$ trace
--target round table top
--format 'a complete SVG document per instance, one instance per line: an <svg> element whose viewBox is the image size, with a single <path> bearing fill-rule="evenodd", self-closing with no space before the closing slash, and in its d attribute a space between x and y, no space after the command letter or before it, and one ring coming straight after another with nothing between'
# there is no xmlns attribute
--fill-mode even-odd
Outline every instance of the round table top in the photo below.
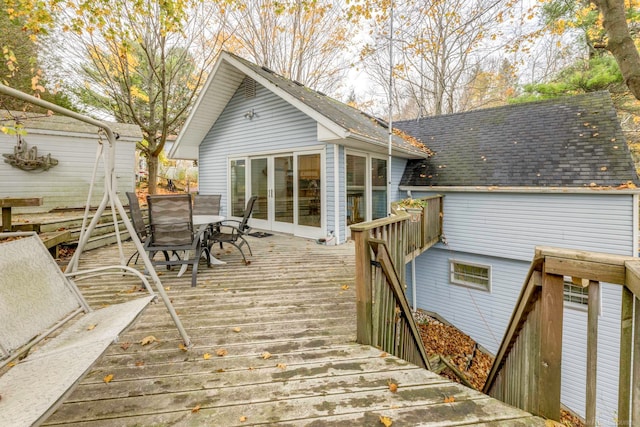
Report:
<svg viewBox="0 0 640 427"><path fill-rule="evenodd" d="M208 224L213 223L217 223L223 221L224 221L225 217L220 215L193 215L192 220L193 218L193 224L197 226L198 225Z"/></svg>

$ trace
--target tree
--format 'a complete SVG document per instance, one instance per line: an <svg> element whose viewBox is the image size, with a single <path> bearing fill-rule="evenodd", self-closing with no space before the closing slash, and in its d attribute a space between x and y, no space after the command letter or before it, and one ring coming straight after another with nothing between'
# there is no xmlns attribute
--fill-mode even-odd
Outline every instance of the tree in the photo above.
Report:
<svg viewBox="0 0 640 427"><path fill-rule="evenodd" d="M409 0L396 5L394 29L394 77L397 84L395 105L400 105L402 110L411 111L400 102L416 106L418 115L451 113L465 109L461 101L465 87L473 77L481 62L492 55L499 47L497 43L500 33L500 25L512 5L509 1L497 0L489 2L481 0L436 0L428 2ZM354 13L364 16L371 16L373 41L362 50L362 57L368 70L372 71L373 80L382 83L381 78L385 73L384 68L388 69L389 18L388 13L389 0L372 1L353 7Z"/></svg>
<svg viewBox="0 0 640 427"><path fill-rule="evenodd" d="M243 2L237 7L229 9L228 32L233 34L231 47L239 54L284 76L320 91L335 93L346 75L348 61L345 60L356 30L349 26L342 9L342 1L331 2L324 0L295 0L289 1L267 0L255 0L248 2Z"/></svg>
<svg viewBox="0 0 640 427"><path fill-rule="evenodd" d="M625 82L635 97L640 101L640 55L634 41L631 36L627 19L627 11L624 0L593 0L603 17L602 25L607 34L608 38L605 48L615 57ZM629 1L630 9L629 17L637 22L640 13L638 9L639 5L634 1Z"/></svg>
<svg viewBox="0 0 640 427"><path fill-rule="evenodd" d="M65 84L76 94L76 101L96 115L111 116L120 121L140 125L144 138L138 147L147 158L149 169L149 193L155 193L159 157L169 136L175 135L185 120L187 112L193 102L226 38L223 30L224 10L229 1L165 0L161 2L125 0L13 0L16 4L14 12L25 17L26 27L38 37L46 40L53 54L64 55L65 61L59 64Z"/></svg>
<svg viewBox="0 0 640 427"><path fill-rule="evenodd" d="M3 60L0 64L0 82L23 92L42 97L46 100L68 108L71 106L67 97L60 92L50 90L46 90L46 79L39 61L38 46L23 29L24 23L19 19L11 19L4 6L0 11L0 46L2 50ZM0 107L11 110L21 110L28 107L23 102L11 97L0 95Z"/></svg>

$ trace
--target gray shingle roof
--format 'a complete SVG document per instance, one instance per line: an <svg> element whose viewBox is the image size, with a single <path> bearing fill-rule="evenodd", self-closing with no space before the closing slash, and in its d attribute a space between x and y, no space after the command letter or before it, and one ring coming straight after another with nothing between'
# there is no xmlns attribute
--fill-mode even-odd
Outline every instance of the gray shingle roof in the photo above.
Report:
<svg viewBox="0 0 640 427"><path fill-rule="evenodd" d="M404 186L474 186L535 187L616 187L630 181L639 186L638 177L608 92L595 92L581 95L434 117L395 123L399 128L422 141L437 154L426 160L410 160L400 183Z"/></svg>
<svg viewBox="0 0 640 427"><path fill-rule="evenodd" d="M279 75L267 68L259 66L236 55L226 52L231 56L276 86L302 102L328 119L355 135L365 139L374 144L385 146L388 142L388 127L386 122L368 115L359 110L296 82ZM428 156L431 152L425 147L417 147L399 136L395 135L392 143L397 147L422 158Z"/></svg>

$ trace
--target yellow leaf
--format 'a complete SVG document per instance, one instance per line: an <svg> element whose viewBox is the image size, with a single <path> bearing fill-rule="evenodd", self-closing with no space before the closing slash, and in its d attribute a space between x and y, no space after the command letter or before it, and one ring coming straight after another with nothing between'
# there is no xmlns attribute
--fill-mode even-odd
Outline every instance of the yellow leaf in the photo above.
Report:
<svg viewBox="0 0 640 427"><path fill-rule="evenodd" d="M88 331L95 329L96 325L97 324L91 324L93 325L89 325L87 328L87 330L90 330Z"/></svg>
<svg viewBox="0 0 640 427"><path fill-rule="evenodd" d="M217 351L216 349L216 354L220 357L227 355L228 353L226 349L218 349Z"/></svg>
<svg viewBox="0 0 640 427"><path fill-rule="evenodd" d="M7 366L11 368L12 367L16 366L16 363L14 362L10 362Z"/></svg>
<svg viewBox="0 0 640 427"><path fill-rule="evenodd" d="M203 359L205 360L209 360L211 358L211 354L210 353L207 353L203 354Z"/></svg>
<svg viewBox="0 0 640 427"><path fill-rule="evenodd" d="M185 352L189 350L188 349L187 347L184 343L180 343L179 345L179 349Z"/></svg>
<svg viewBox="0 0 640 427"><path fill-rule="evenodd" d="M164 288L164 289L168 291L169 290L172 288L168 286Z"/></svg>
<svg viewBox="0 0 640 427"><path fill-rule="evenodd" d="M390 382L389 383L389 389L392 393L396 393L398 389L398 385L396 383Z"/></svg>
<svg viewBox="0 0 640 427"><path fill-rule="evenodd" d="M391 418L387 417L381 415L379 418L381 423L386 427L388 427L392 426L393 422Z"/></svg>
<svg viewBox="0 0 640 427"><path fill-rule="evenodd" d="M286 369L286 364L280 363L275 366L278 368L284 370Z"/></svg>
<svg viewBox="0 0 640 427"><path fill-rule="evenodd" d="M240 332L241 330L241 328L240 327L237 327L233 328L233 331L236 332Z"/></svg>
<svg viewBox="0 0 640 427"><path fill-rule="evenodd" d="M272 357L271 353L267 352L263 352L261 356L262 356L262 358L266 360L267 359L271 358Z"/></svg>
<svg viewBox="0 0 640 427"><path fill-rule="evenodd" d="M191 412L194 413L198 413L201 408L201 406L200 405L196 405L196 406L192 408Z"/></svg>
<svg viewBox="0 0 640 427"><path fill-rule="evenodd" d="M349 289L349 285L346 284L342 286L341 289L343 290L347 290Z"/></svg>
<svg viewBox="0 0 640 427"><path fill-rule="evenodd" d="M108 384L109 383L111 382L114 376L113 374L108 374L110 375L105 376L103 379L104 382Z"/></svg>
<svg viewBox="0 0 640 427"><path fill-rule="evenodd" d="M448 396L450 397L445 397L444 402L445 403L451 403L455 402L455 398L452 396Z"/></svg>
<svg viewBox="0 0 640 427"><path fill-rule="evenodd" d="M142 339L140 343L143 346L150 344L157 341L157 340L154 336L150 335Z"/></svg>
<svg viewBox="0 0 640 427"><path fill-rule="evenodd" d="M248 419L247 418L246 416L242 416L239 418L240 422L244 422Z"/></svg>

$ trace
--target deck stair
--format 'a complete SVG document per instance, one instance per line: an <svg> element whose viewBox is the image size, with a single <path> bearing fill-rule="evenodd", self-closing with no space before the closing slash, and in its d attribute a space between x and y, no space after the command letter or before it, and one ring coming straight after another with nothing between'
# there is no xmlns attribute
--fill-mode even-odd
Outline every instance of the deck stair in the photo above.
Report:
<svg viewBox="0 0 640 427"><path fill-rule="evenodd" d="M57 244L68 245L74 245L78 243L83 216L83 212L78 210L70 210L66 211L56 211L47 213L29 214L19 214L14 216L14 229L21 231L34 231L52 236L60 236L60 231L67 231L70 233L64 236L65 240L56 242ZM103 214L86 247L89 250L112 244L117 242L112 214L109 212ZM118 217L118 226L120 230L122 240L128 239L129 235L122 220ZM88 221L93 217L91 216Z"/></svg>

